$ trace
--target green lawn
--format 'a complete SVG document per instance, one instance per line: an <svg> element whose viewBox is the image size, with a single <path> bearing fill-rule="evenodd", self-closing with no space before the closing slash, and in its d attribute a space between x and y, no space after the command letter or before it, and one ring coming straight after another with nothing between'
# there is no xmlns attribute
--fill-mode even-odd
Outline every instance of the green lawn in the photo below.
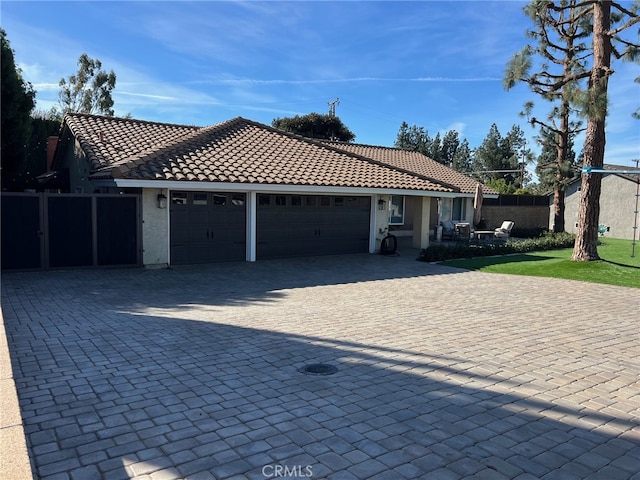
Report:
<svg viewBox="0 0 640 480"><path fill-rule="evenodd" d="M441 263L453 267L487 272L570 279L598 283L640 288L640 244L636 241L635 256L631 258L632 248L632 240L626 240L603 238L598 248L598 252L602 260L590 262L574 262L570 260L572 249L565 249L503 256L452 260Z"/></svg>

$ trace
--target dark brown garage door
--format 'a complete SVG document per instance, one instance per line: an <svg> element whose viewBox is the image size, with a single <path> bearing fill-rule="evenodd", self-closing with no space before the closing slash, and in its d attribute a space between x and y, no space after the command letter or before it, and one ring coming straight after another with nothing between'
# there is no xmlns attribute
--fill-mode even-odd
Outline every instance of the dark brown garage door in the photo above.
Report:
<svg viewBox="0 0 640 480"><path fill-rule="evenodd" d="M245 194L237 193L187 192L175 191L171 193L170 216L170 240L171 264L191 264L246 260L246 221Z"/></svg>
<svg viewBox="0 0 640 480"><path fill-rule="evenodd" d="M370 197L345 196L280 195L268 194L258 194L257 199L257 259L336 254L367 253L369 249L370 215Z"/></svg>

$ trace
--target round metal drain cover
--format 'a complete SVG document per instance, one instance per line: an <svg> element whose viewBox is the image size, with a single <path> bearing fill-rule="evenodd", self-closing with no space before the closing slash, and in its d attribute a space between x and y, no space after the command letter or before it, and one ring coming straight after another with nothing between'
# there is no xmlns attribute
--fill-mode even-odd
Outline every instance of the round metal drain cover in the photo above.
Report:
<svg viewBox="0 0 640 480"><path fill-rule="evenodd" d="M311 364L300 368L299 371L304 374L311 375L329 375L333 374L337 372L337 368L334 366L326 364Z"/></svg>

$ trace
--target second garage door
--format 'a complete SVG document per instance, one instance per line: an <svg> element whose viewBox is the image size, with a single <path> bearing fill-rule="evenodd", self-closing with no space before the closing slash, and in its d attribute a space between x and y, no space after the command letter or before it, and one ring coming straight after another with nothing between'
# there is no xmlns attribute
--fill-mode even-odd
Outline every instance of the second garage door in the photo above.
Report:
<svg viewBox="0 0 640 480"><path fill-rule="evenodd" d="M288 195L259 194L257 198L257 259L336 254L365 253L369 252L370 216L371 197L344 196Z"/></svg>

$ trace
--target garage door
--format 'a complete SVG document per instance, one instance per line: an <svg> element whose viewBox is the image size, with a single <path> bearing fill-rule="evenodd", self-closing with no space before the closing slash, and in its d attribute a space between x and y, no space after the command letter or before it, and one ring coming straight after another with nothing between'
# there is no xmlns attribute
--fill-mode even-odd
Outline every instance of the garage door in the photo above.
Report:
<svg viewBox="0 0 640 480"><path fill-rule="evenodd" d="M261 194L257 196L257 259L315 255L359 253L367 253L369 249L370 215L370 197L345 196L280 195Z"/></svg>
<svg viewBox="0 0 640 480"><path fill-rule="evenodd" d="M187 192L175 191L171 193L170 216L170 241L171 263L176 265L233 261L242 261L246 259L246 223L245 194L237 193Z"/></svg>

